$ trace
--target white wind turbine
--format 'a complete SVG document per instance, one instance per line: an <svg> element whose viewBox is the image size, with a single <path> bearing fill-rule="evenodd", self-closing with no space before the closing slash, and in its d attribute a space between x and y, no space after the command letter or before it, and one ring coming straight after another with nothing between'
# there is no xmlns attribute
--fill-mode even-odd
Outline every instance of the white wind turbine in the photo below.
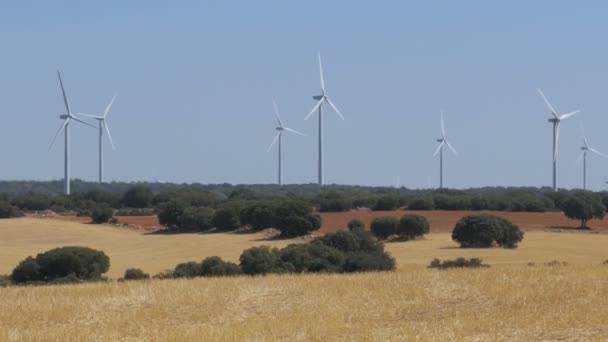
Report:
<svg viewBox="0 0 608 342"><path fill-rule="evenodd" d="M69 127L70 120L74 120L83 124L94 128L94 126L78 118L71 112L69 104L64 87L62 81L59 70L58 69L57 73L63 97L64 102L66 109L66 114L59 115L61 119L64 120L56 134L53 139L49 147L49 151L50 150L61 132L63 130L65 134L64 161L64 190L65 194L70 194L70 150Z"/></svg>
<svg viewBox="0 0 608 342"><path fill-rule="evenodd" d="M440 178L439 187L441 190L443 187L443 152L446 145L452 151L455 156L457 156L457 152L451 145L447 139L445 129L443 116L443 112L442 110L440 115L441 123L441 129L442 137L436 140L440 143L433 156L440 154L440 167L439 174Z"/></svg>
<svg viewBox="0 0 608 342"><path fill-rule="evenodd" d="M320 75L321 91L321 95L313 96L313 99L318 101L317 103L310 112L305 118L306 121L318 109L318 185L321 186L323 185L323 136L322 105L325 101L336 113L343 120L345 119L341 113L333 103L330 98L327 94L325 87L321 58L320 51L318 57Z"/></svg>
<svg viewBox="0 0 608 342"><path fill-rule="evenodd" d="M598 155L603 157L608 158L608 155L605 154L592 147L590 147L586 138L583 125L582 126L582 122L580 126L583 140L583 144L581 147L582 151L578 158L578 161L583 160L583 189L586 190L587 188L587 165L586 160L587 156L587 152L590 151Z"/></svg>
<svg viewBox="0 0 608 342"><path fill-rule="evenodd" d="M545 96L541 89L537 89L550 111L553 117L552 117L547 120L553 124L553 182L552 184L553 188L553 192L558 190L557 179L557 155L558 151L559 131L559 125L561 121L576 114L580 112L579 110L574 111L567 113L559 115L555 109L550 103Z"/></svg>
<svg viewBox="0 0 608 342"><path fill-rule="evenodd" d="M272 99L274 112L277 118L278 127L274 128L278 131L270 145L267 150L267 152L271 150L272 146L278 141L278 184L282 186L282 135L285 131L293 133L300 135L305 136L305 134L284 126L279 113L278 107L275 100Z"/></svg>
<svg viewBox="0 0 608 342"><path fill-rule="evenodd" d="M78 113L80 115L90 117L96 119L98 122L99 146L99 170L98 179L99 183L103 183L103 136L104 128L107 133L108 139L110 143L113 150L115 150L115 146L112 139L110 132L109 127L106 121L107 117L112 106L116 98L115 94L101 115L94 115L90 114Z"/></svg>

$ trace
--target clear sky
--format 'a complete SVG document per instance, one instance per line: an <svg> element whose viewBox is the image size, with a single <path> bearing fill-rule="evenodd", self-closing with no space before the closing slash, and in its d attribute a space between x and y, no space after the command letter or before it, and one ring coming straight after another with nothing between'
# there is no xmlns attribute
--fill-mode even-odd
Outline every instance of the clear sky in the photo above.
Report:
<svg viewBox="0 0 608 342"><path fill-rule="evenodd" d="M314 104L311 96L319 93L317 50L322 52L328 92L347 120L330 113L325 116L326 183L394 185L398 177L407 188L438 185L438 159L432 157L440 133L439 110L444 109L448 137L460 156L446 156L446 186L458 188L499 185L551 185L551 129L546 108L535 89L540 86L559 111L579 109L583 112L561 124L559 182L562 187L581 187L583 166L576 163L581 143L578 121L583 121L591 145L608 153L607 117L608 3L601 1L222 1L8 1L0 3L0 110L1 179L59 179L63 173L63 140L58 140L50 153L47 148L60 123L58 115L64 111L55 71L60 68L74 112L100 112L115 92L119 94L109 118L116 152L106 143L106 173L108 180L152 180L212 183L260 183L276 181L276 150L265 152L276 131L270 98L276 97L286 125L309 136L285 135L284 178L287 183L316 182L317 138L315 118L303 120ZM72 125L72 175L94 181L97 168L97 131L81 125ZM600 191L608 177L608 160L592 155L588 158L590 187Z"/></svg>

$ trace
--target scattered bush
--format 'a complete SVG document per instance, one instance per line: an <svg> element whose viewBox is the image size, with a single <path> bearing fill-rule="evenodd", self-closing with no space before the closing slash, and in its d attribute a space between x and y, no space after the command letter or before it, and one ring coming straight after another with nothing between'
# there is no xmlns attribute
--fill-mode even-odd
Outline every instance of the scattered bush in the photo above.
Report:
<svg viewBox="0 0 608 342"><path fill-rule="evenodd" d="M5 287L12 285L12 281L10 275L0 275L0 288Z"/></svg>
<svg viewBox="0 0 608 342"><path fill-rule="evenodd" d="M202 231L207 230L213 227L212 223L214 215L214 211L212 208L204 207L189 207L185 208L179 218L179 227L181 230L198 231Z"/></svg>
<svg viewBox="0 0 608 342"><path fill-rule="evenodd" d="M476 258L466 259L462 257L452 260L446 260L442 261L436 258L430 263L429 268L436 268L445 270L451 268L469 268L490 267L482 263L482 259Z"/></svg>
<svg viewBox="0 0 608 342"><path fill-rule="evenodd" d="M484 214L480 215L473 215L467 216L458 221L453 230L452 235L453 240L460 243L461 247L470 248L480 248L498 246L508 248L516 248L518 243L523 239L524 233L515 225L505 219L491 215Z"/></svg>
<svg viewBox="0 0 608 342"><path fill-rule="evenodd" d="M424 196L426 197L418 197L413 199L409 202L407 206L409 210L434 210L435 208L435 204L433 198L429 196Z"/></svg>
<svg viewBox="0 0 608 342"><path fill-rule="evenodd" d="M136 268L130 268L125 271L125 273L123 279L126 280L139 280L148 279L150 278L149 274L145 273L143 270Z"/></svg>
<svg viewBox="0 0 608 342"><path fill-rule="evenodd" d="M394 210L398 207L399 203L399 199L398 196L394 195L384 195L380 197L379 197L376 202L372 208L373 211L389 211Z"/></svg>
<svg viewBox="0 0 608 342"><path fill-rule="evenodd" d="M312 215L312 207L307 203L299 201L286 201L277 207L275 228L281 231L281 237L289 238L306 235L312 231L320 228L321 221L319 215Z"/></svg>
<svg viewBox="0 0 608 342"><path fill-rule="evenodd" d="M174 270L167 269L156 274L151 278L155 279L171 279L173 278Z"/></svg>
<svg viewBox="0 0 608 342"><path fill-rule="evenodd" d="M587 221L593 218L603 219L606 213L606 209L600 197L592 193L588 193L582 192L571 196L564 202L563 207L564 214L569 218L582 220L580 228L583 229L587 228Z"/></svg>
<svg viewBox="0 0 608 342"><path fill-rule="evenodd" d="M390 217L378 217L371 222L370 229L373 234L380 239L386 239L390 236L396 234L397 227L399 222L396 218Z"/></svg>
<svg viewBox="0 0 608 342"><path fill-rule="evenodd" d="M106 223L110 221L113 217L114 213L113 209L106 205L101 205L96 208L92 211L90 217L91 215L92 222L96 224Z"/></svg>
<svg viewBox="0 0 608 342"><path fill-rule="evenodd" d="M16 207L5 201L0 201L0 219L4 218L8 218L19 217L23 216L22 212Z"/></svg>
<svg viewBox="0 0 608 342"><path fill-rule="evenodd" d="M212 256L207 258L202 261L200 268L200 276L231 276L238 275L242 273L240 268L236 264L231 262L227 262L216 256Z"/></svg>
<svg viewBox="0 0 608 342"><path fill-rule="evenodd" d="M70 246L53 249L37 255L35 258L29 257L22 261L13 271L11 275L12 281L16 283L37 282L51 282L65 277L72 276L80 280L93 280L100 279L102 274L108 271L110 264L109 259L105 253L85 247Z"/></svg>
<svg viewBox="0 0 608 342"><path fill-rule="evenodd" d="M123 196L122 201L125 207L140 208L146 208L150 206L152 202L153 196L152 192L149 187L138 185L134 186L127 190Z"/></svg>
<svg viewBox="0 0 608 342"><path fill-rule="evenodd" d="M270 248L267 246L262 246L258 247L253 247L246 250L240 255L240 266L243 273L251 275L263 275L269 273L285 273L286 270L281 260L280 251L275 248Z"/></svg>
<svg viewBox="0 0 608 342"><path fill-rule="evenodd" d="M201 265L196 262L185 262L177 265L174 270L173 275L174 278L191 278L196 277L201 275Z"/></svg>
<svg viewBox="0 0 608 342"><path fill-rule="evenodd" d="M234 208L225 207L227 208L221 208L216 211L215 212L212 219L212 225L217 229L221 231L228 231L237 229L241 227L241 225L238 211Z"/></svg>
<svg viewBox="0 0 608 342"><path fill-rule="evenodd" d="M277 220L276 215L277 204L270 202L256 202L249 205L242 209L240 215L241 224L245 225L249 225L253 230L260 230L272 227Z"/></svg>
<svg viewBox="0 0 608 342"><path fill-rule="evenodd" d="M171 200L164 203L160 206L158 214L159 223L166 226L171 228L175 228L179 226L181 217L183 213L187 206L184 202L176 200Z"/></svg>
<svg viewBox="0 0 608 342"><path fill-rule="evenodd" d="M356 219L352 219L354 220L349 221L347 225L349 231L359 230L363 230L365 229L365 225L363 221Z"/></svg>
<svg viewBox="0 0 608 342"><path fill-rule="evenodd" d="M396 228L396 234L402 238L411 239L417 238L425 234L429 233L430 229L430 225L428 221L424 216L412 214L404 215L400 220Z"/></svg>

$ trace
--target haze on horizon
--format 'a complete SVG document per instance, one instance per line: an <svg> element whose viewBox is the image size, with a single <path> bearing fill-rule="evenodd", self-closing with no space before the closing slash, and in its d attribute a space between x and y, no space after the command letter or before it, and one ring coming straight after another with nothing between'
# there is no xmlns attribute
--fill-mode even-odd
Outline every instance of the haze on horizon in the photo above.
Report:
<svg viewBox="0 0 608 342"><path fill-rule="evenodd" d="M316 53L322 52L326 86L346 121L329 112L325 113L325 183L373 185L395 185L399 176L401 186L416 188L438 185L438 160L432 156L440 136L439 112L444 109L447 134L460 156L445 155L445 187L456 188L491 186L549 186L551 181L551 128L547 109L535 88L540 87L559 112L581 109L581 113L560 127L559 187L582 188L582 165L576 163L582 142L578 121L583 122L590 145L608 154L608 120L606 103L608 46L605 42L607 4L598 1L582 3L547 1L492 3L480 1L415 3L388 0L377 5L362 1L257 2L183 1L178 4L155 1L80 3L13 2L0 4L0 38L3 43L0 85L0 112L4 120L0 128L0 144L4 149L0 179L60 179L63 174L63 140L58 140L50 153L47 148L60 124L58 115L65 112L55 72L59 68L74 112L100 113L115 92L119 94L108 120L117 149L104 148L106 180L220 183L271 183L276 181L276 151L265 152L276 131L271 98L276 97L285 125L309 135L284 137L284 183L311 183L316 181L317 145L316 119L304 120L320 90ZM72 125L72 177L93 181L97 174L97 131L80 125ZM602 191L608 178L608 159L588 155L588 188Z"/></svg>

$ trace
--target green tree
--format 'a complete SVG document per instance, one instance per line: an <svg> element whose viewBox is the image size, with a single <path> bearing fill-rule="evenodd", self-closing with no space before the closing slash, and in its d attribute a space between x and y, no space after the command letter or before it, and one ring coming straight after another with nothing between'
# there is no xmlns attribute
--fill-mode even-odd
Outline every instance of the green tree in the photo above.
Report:
<svg viewBox="0 0 608 342"><path fill-rule="evenodd" d="M396 229L396 234L407 239L411 239L419 237L430 232L430 225L428 221L424 216L412 214L402 216Z"/></svg>
<svg viewBox="0 0 608 342"><path fill-rule="evenodd" d="M371 222L370 229L373 234L380 239L386 239L390 236L396 234L396 230L399 222L396 218L392 217L378 217Z"/></svg>
<svg viewBox="0 0 608 342"><path fill-rule="evenodd" d="M582 220L580 228L583 229L587 228L587 223L589 220L594 218L599 219L603 219L606 213L606 209L600 197L592 193L583 193L578 193L573 195L564 202L563 207L564 214L569 218Z"/></svg>
<svg viewBox="0 0 608 342"><path fill-rule="evenodd" d="M140 185L132 187L125 192L123 196L123 203L126 207L139 208L146 208L150 206L152 202L153 196L152 191L148 187Z"/></svg>

